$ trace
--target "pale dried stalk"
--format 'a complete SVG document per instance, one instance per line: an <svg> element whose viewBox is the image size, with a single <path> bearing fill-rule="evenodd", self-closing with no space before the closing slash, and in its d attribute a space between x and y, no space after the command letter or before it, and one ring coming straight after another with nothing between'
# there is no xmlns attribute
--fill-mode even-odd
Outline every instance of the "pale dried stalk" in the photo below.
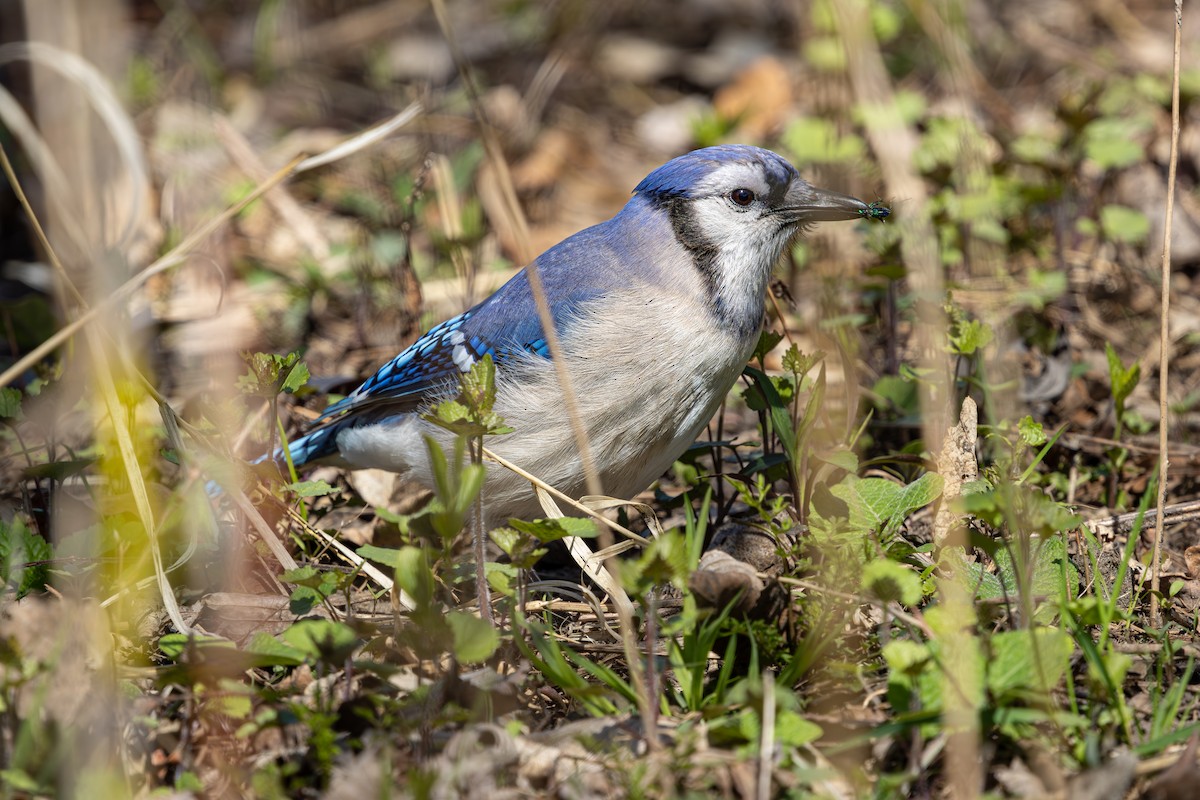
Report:
<svg viewBox="0 0 1200 800"><path fill-rule="evenodd" d="M764 669L761 675L762 687L761 733L756 796L758 800L768 800L772 796L771 785L773 760L775 724L775 696L774 673L769 669Z"/></svg>
<svg viewBox="0 0 1200 800"><path fill-rule="evenodd" d="M565 503L603 525L635 542L645 545L649 543L646 539L621 525L608 519L596 511L579 501L574 499L550 485L536 476L485 447L482 452L484 457L509 470L527 480L537 489L544 491L559 501ZM605 502L605 507L609 507L609 503Z"/></svg>
<svg viewBox="0 0 1200 800"><path fill-rule="evenodd" d="M527 261L526 272L567 414L580 456L588 493L592 495L603 495L603 490L579 409L578 400L562 353L552 315L536 265L529 250L529 235L527 223L521 209L506 161L493 131L484 114L476 88L449 22L444 0L431 0L435 16L451 50L452 56L468 94L478 123L488 162L496 172L497 180L511 224L516 232L520 261ZM604 539L608 533L602 529L601 535Z"/></svg>
<svg viewBox="0 0 1200 800"><path fill-rule="evenodd" d="M901 253L917 303L919 319L915 332L921 367L927 369L928 378L919 383L925 445L930 452L939 452L953 412L950 365L945 355L947 322L943 311L944 283L924 180L913 169L913 155L919 143L916 131L903 120L878 42L875 38L865 2L840 2L831 5L847 58L847 69L858 103L872 108L877 121L867 126L866 134L890 195L909 198L909 213L895 222L901 229ZM947 746L946 774L949 782L948 796L962 800L978 796L983 783L979 754L979 716L970 692L950 691L950 686L967 687L975 679L966 659L956 659L946 665L945 726L955 731ZM948 652L964 652L978 646L968 622L973 618L971 599L951 576L941 575L938 581L939 600L956 621L941 639ZM951 525L942 545L965 548L968 540L962 525Z"/></svg>
<svg viewBox="0 0 1200 800"><path fill-rule="evenodd" d="M1159 406L1160 414L1159 437L1159 468L1157 502L1157 519L1164 520L1169 462L1168 453L1168 433L1169 427L1168 410L1169 314L1171 267L1171 240L1180 129L1180 65L1182 14L1182 0L1175 0L1175 21L1172 87L1171 139L1161 271L1160 338L1159 371ZM1162 526L1158 524L1154 528L1151 578L1150 625L1156 629L1160 625L1159 602Z"/></svg>

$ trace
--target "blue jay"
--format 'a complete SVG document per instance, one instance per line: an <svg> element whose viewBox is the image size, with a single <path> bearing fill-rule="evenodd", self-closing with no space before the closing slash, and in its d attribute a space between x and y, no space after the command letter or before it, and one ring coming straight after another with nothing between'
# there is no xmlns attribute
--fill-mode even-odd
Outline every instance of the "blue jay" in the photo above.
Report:
<svg viewBox="0 0 1200 800"><path fill-rule="evenodd" d="M774 266L793 237L814 223L868 217L871 207L858 199L813 187L782 157L771 151L744 145L722 145L697 150L669 161L643 179L624 208L613 218L575 234L535 259L602 485L607 494L628 498L649 486L691 445L735 382L752 352L764 320L764 295ZM574 497L583 492L585 477L526 273L524 269L487 299L460 315L435 326L323 415L323 424L289 445L296 466L318 460L359 468L383 468L432 487L425 434L449 448L449 434L421 417L433 403L456 394L459 375L488 353L496 362L496 411L513 430L486 442L495 452ZM539 516L539 505L527 481L491 464L484 488L485 522L491 527L511 517Z"/></svg>

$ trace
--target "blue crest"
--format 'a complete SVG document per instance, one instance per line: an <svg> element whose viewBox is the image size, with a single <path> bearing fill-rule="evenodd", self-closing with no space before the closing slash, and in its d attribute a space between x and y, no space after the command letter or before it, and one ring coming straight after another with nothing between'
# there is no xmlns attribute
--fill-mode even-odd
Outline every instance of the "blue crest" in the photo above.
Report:
<svg viewBox="0 0 1200 800"><path fill-rule="evenodd" d="M674 159L656 169L640 182L634 190L635 194L647 194L669 197L674 196L693 197L695 188L714 168L732 163L761 164L770 182L777 185L786 185L797 173L790 163L774 152L749 145L718 145L696 150Z"/></svg>

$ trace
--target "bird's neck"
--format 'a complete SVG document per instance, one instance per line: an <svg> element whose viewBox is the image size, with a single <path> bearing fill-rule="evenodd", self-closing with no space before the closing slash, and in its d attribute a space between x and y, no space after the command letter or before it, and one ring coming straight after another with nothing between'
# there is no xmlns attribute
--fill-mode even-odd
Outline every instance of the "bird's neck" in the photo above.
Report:
<svg viewBox="0 0 1200 800"><path fill-rule="evenodd" d="M703 283L703 288L707 295L707 306L718 324L739 339L756 338L764 320L764 296L773 266L778 260L780 252L764 253L754 248L749 240L732 240L718 244L706 236L685 199L674 198L667 201L665 206L676 240L687 252Z"/></svg>

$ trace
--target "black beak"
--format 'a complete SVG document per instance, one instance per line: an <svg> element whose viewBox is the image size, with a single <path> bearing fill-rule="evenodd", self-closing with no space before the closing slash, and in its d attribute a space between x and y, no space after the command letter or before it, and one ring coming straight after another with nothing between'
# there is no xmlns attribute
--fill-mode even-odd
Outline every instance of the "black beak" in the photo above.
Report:
<svg viewBox="0 0 1200 800"><path fill-rule="evenodd" d="M804 224L818 222L851 220L870 215L870 206L859 199L832 191L814 187L801 179L796 179L790 185L784 197L783 205L774 209L774 213L782 215L788 222Z"/></svg>

